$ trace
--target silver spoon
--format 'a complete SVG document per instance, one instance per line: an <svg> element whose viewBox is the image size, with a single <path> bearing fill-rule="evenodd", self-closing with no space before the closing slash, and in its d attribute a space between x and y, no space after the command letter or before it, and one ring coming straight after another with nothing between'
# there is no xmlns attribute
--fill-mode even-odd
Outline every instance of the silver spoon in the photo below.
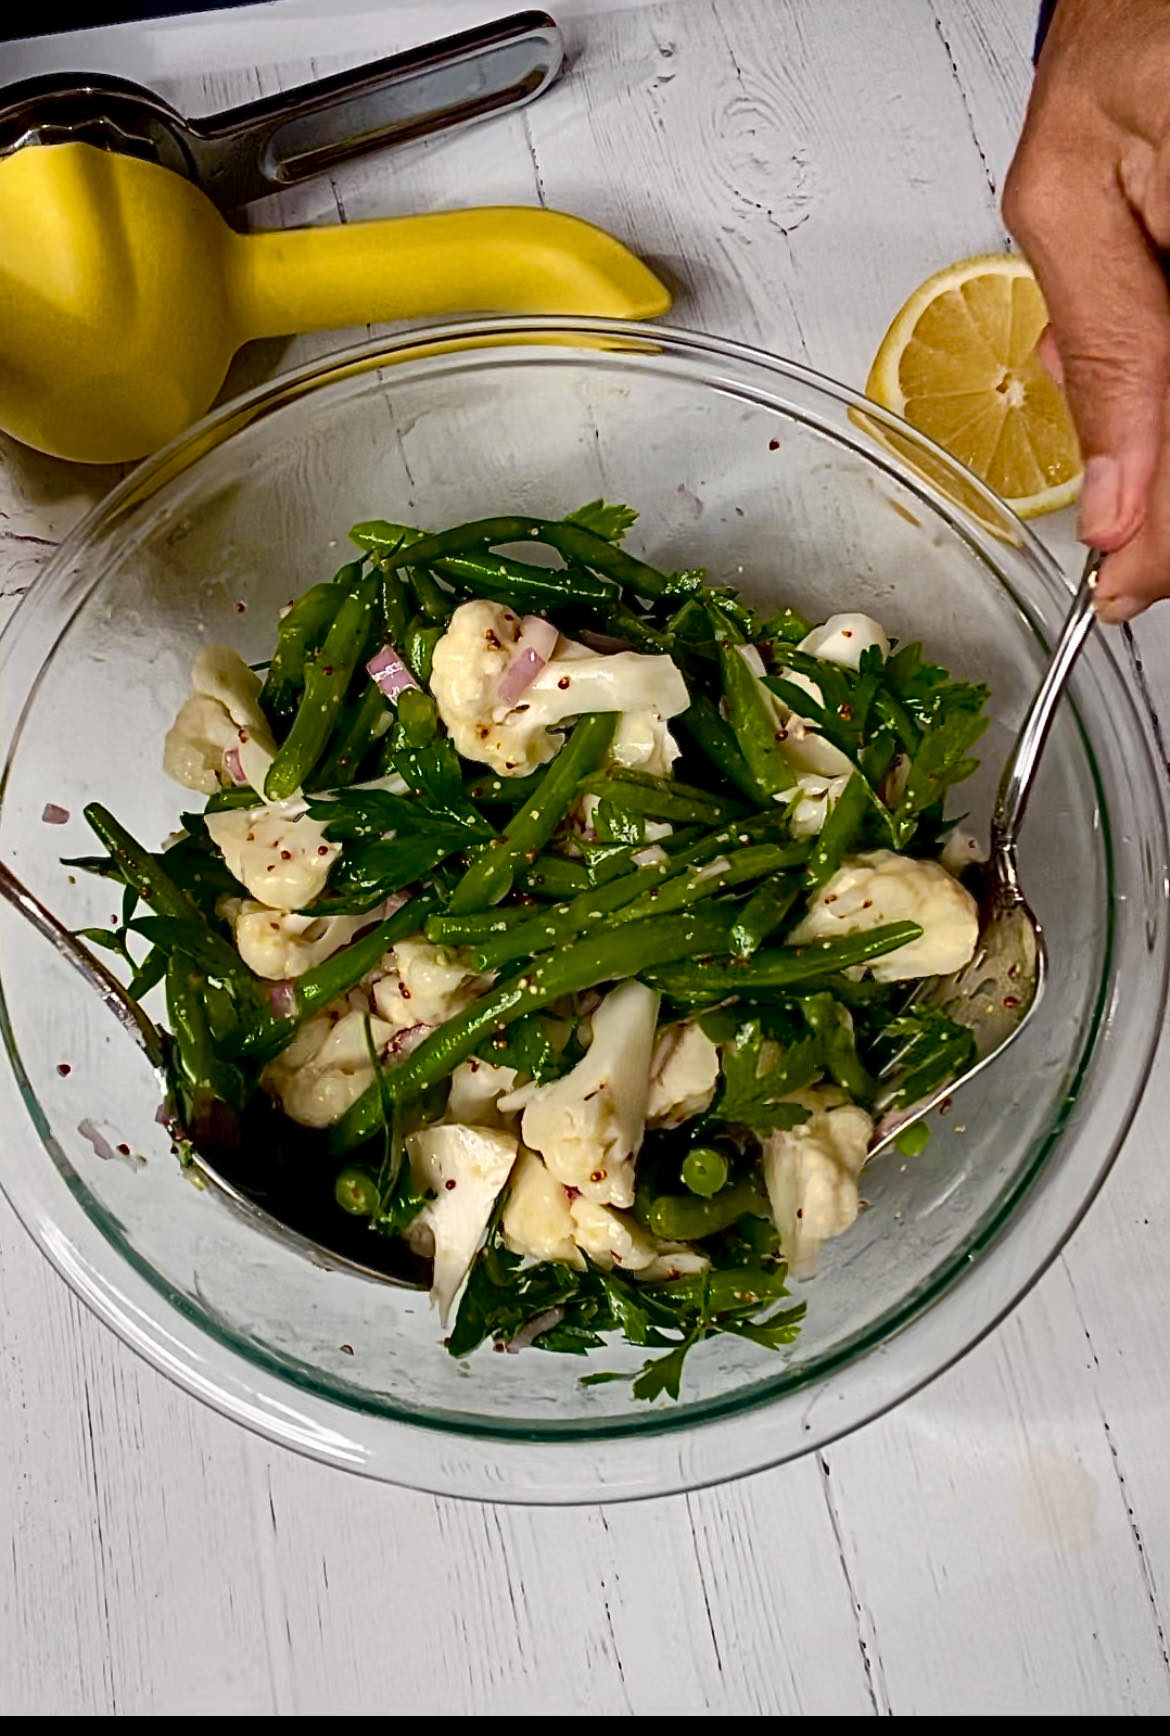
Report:
<svg viewBox="0 0 1170 1736"><path fill-rule="evenodd" d="M1025 716L1004 767L990 825L990 858L968 870L964 878L977 900L980 919L979 941L972 961L952 976L928 981L913 997L914 1005L934 1005L973 1032L977 1058L965 1072L942 1085L927 1098L905 1109L892 1110L900 1087L898 1055L883 1070L875 1108L879 1118L869 1157L889 1146L897 1134L917 1122L983 1070L1016 1038L1039 1004L1046 976L1046 951L1041 925L1026 901L1019 880L1016 855L1019 834L1041 756L1064 688L1094 621L1093 596L1103 556L1091 550L1047 668Z"/></svg>
<svg viewBox="0 0 1170 1736"><path fill-rule="evenodd" d="M160 1082L160 1099L166 1099L169 1087L166 1069L166 1046L163 1035L114 974L0 860L0 895L52 945L78 972L149 1058ZM410 1289L427 1289L427 1283L361 1263L295 1230L235 1186L206 1151L197 1148L188 1130L175 1123L176 1130L189 1143L193 1164L205 1184L252 1225L322 1268L350 1272L384 1283Z"/></svg>

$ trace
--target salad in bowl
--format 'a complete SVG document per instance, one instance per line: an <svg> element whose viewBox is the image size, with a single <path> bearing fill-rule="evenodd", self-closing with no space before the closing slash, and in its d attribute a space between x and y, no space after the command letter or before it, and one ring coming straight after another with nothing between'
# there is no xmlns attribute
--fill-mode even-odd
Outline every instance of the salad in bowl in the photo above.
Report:
<svg viewBox="0 0 1170 1736"><path fill-rule="evenodd" d="M718 573L660 571L621 546L635 513L598 500L561 520L510 514L437 533L375 520L353 528L357 557L286 605L267 664L253 667L226 644L199 651L188 696L161 746L165 772L195 797L161 848L135 838L98 802L85 810L104 852L71 863L123 884L121 920L85 934L125 960L134 997L165 1006L172 1125L182 1156L213 1151L245 1194L327 1248L344 1248L373 1271L423 1274L453 1357L484 1345L586 1355L617 1334L647 1353L632 1381L635 1398L678 1397L686 1352L705 1337L728 1332L774 1352L794 1341L804 1310L787 1289L858 1216L866 1157L905 1111L969 1063L972 1035L914 992L969 962L978 939L978 912L960 877L975 845L947 816L950 791L973 771L989 691L959 680L858 611L814 622L785 607L762 619ZM920 1124L902 1136L911 1156L926 1138ZM591 1362L585 1380L624 1379Z"/></svg>

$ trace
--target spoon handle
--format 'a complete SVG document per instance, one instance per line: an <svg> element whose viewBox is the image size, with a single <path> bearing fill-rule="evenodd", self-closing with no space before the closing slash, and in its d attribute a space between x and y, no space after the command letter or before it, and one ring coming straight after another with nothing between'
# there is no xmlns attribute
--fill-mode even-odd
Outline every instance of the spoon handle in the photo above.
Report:
<svg viewBox="0 0 1170 1736"><path fill-rule="evenodd" d="M1104 555L1094 550L1088 554L1081 578L1046 671L1023 720L1002 775L991 827L993 852L1012 849L1016 843L1039 760L1066 683L1094 622L1093 595Z"/></svg>
<svg viewBox="0 0 1170 1736"><path fill-rule="evenodd" d="M158 1030L114 975L43 904L4 863L0 861L0 896L16 910L81 974L138 1043L156 1068L162 1069L165 1061L164 1047Z"/></svg>

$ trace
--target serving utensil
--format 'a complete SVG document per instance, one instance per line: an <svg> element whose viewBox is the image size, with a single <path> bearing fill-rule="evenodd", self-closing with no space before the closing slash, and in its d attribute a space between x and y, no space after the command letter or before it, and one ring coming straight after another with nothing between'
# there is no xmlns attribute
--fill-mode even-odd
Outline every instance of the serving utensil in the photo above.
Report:
<svg viewBox="0 0 1170 1736"><path fill-rule="evenodd" d="M384 1256L386 1265L371 1265L299 1231L251 1197L231 1177L234 1117L226 1105L218 1104L215 1119L204 1131L183 1127L170 1107L167 1122L176 1140L182 1140L197 1178L261 1231L324 1269L344 1271L403 1288L424 1290L430 1287L429 1263L417 1258L398 1240L378 1238L378 1252ZM6 864L0 861L0 894L79 974L148 1057L160 1083L160 1104L169 1101L166 1039L142 1007L132 998L117 977L31 892Z"/></svg>
<svg viewBox="0 0 1170 1736"><path fill-rule="evenodd" d="M965 870L963 878L978 904L980 925L977 948L969 964L946 978L928 979L913 993L912 1005L936 1007L973 1033L976 1057L969 1068L911 1107L895 1108L901 1087L900 1056L895 1054L882 1072L875 1108L878 1117L871 1158L988 1067L1019 1034L1040 1003L1046 976L1046 953L1042 926L1025 898L1018 873L1017 846L1030 795L1052 722L1070 674L1093 624L1093 596L1103 556L1091 550L1045 672L1021 724L1003 769L991 822L989 857Z"/></svg>

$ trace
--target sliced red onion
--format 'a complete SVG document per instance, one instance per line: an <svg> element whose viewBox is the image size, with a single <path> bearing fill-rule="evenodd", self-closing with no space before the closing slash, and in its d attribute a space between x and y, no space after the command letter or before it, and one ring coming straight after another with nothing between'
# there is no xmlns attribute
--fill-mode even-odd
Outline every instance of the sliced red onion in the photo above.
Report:
<svg viewBox="0 0 1170 1736"><path fill-rule="evenodd" d="M46 803L41 816L43 823L57 825L67 824L70 819L70 810L54 803Z"/></svg>
<svg viewBox="0 0 1170 1736"><path fill-rule="evenodd" d="M287 1018L292 1016L296 1009L296 986L295 979L285 979L271 983L267 991L267 997L273 1014L279 1018Z"/></svg>
<svg viewBox="0 0 1170 1736"><path fill-rule="evenodd" d="M391 644L387 643L366 664L367 672L385 696L392 701L396 700L403 691L419 688L419 684L399 653Z"/></svg>
<svg viewBox="0 0 1170 1736"><path fill-rule="evenodd" d="M588 629L582 629L577 636L581 642L591 649L602 654L611 654L629 651L636 648L626 639Z"/></svg>
<svg viewBox="0 0 1170 1736"><path fill-rule="evenodd" d="M497 698L502 705L509 707L513 706L552 656L559 636L556 627L541 617L530 615L522 618L521 631L512 659L497 685Z"/></svg>
<svg viewBox="0 0 1170 1736"><path fill-rule="evenodd" d="M235 785L243 785L249 782L243 768L238 747L233 746L225 751L224 758L224 764L228 775Z"/></svg>
<svg viewBox="0 0 1170 1736"><path fill-rule="evenodd" d="M537 1337L559 1324L564 1317L564 1310L560 1308L550 1308L535 1315L523 1325L505 1347L508 1352L514 1354L532 1345Z"/></svg>
<svg viewBox="0 0 1170 1736"><path fill-rule="evenodd" d="M87 1118L78 1123L77 1131L92 1147L98 1158L107 1161L114 1159L116 1155L114 1149L97 1128L93 1122Z"/></svg>

